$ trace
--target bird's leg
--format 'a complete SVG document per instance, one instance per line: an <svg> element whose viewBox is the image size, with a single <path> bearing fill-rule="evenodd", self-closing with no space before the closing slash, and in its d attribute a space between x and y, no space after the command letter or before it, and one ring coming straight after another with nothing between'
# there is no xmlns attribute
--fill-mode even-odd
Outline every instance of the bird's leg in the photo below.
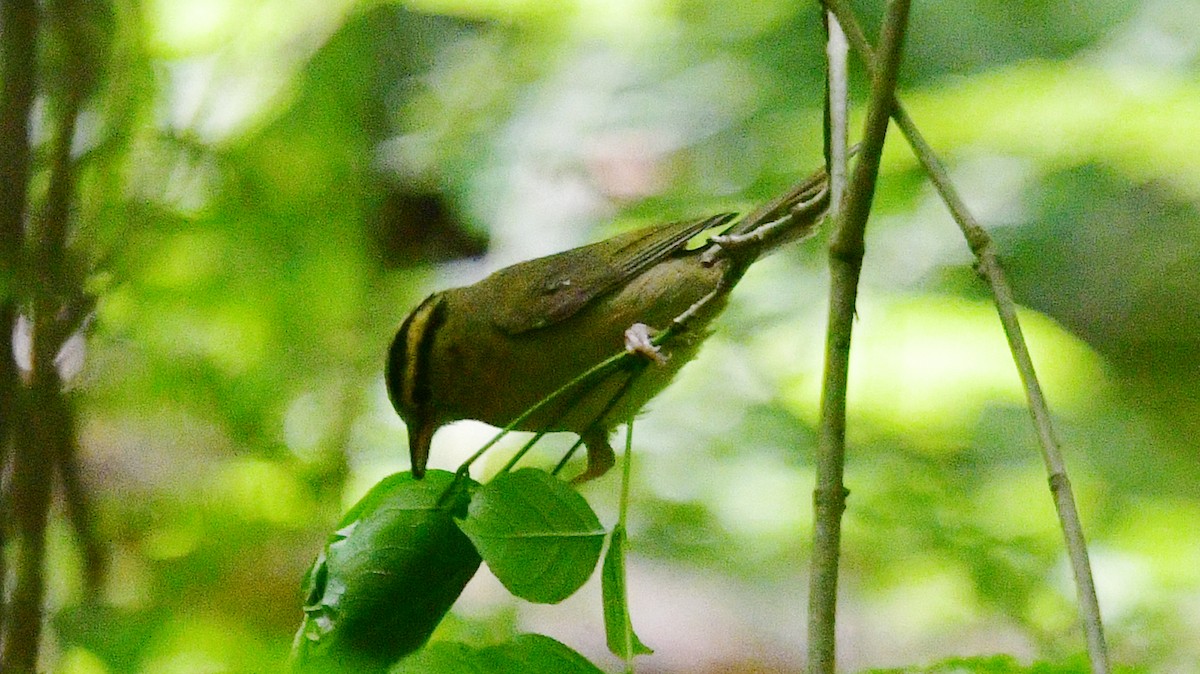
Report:
<svg viewBox="0 0 1200 674"><path fill-rule="evenodd" d="M572 479L571 483L577 485L602 476L610 470L615 464L615 453L608 440L608 430L599 429L586 431L581 437L587 450L587 466L584 472Z"/></svg>

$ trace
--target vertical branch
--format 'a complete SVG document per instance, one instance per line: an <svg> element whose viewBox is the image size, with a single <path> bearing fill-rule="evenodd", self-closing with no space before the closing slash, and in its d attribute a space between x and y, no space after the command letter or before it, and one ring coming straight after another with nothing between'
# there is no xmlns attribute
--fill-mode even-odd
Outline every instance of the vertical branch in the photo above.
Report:
<svg viewBox="0 0 1200 674"><path fill-rule="evenodd" d="M977 270L991 289L999 318L1024 387L1032 419L1036 429L1052 495L1060 521L1076 585L1080 618L1085 635L1091 668L1094 674L1107 674L1110 670L1107 646L1084 534L1063 459L1045 400L1017 317L1015 301L991 239L969 210L951 182L944 166L898 100L893 105L892 115L963 233L970 249L977 259ZM829 9L838 17L854 49L869 70L874 71L881 66L846 0L826 0Z"/></svg>
<svg viewBox="0 0 1200 674"><path fill-rule="evenodd" d="M77 276L67 265L67 241L76 180L72 149L79 113L93 82L88 80L95 64L85 63L89 37L72 28L72 7L52 3L46 6L45 35L57 40L65 52L58 74L65 86L47 107L56 113L57 126L48 151L48 187L43 204L25 229L24 242L12 251L17 272L11 292L20 296L31 321L31 358L27 384L18 392L15 417L21 420L14 430L10 503L13 523L18 542L14 585L4 626L2 660L4 671L20 674L36 672L43 623L46 580L46 534L55 476L60 474L69 488L79 486L72 480L74 456L73 419L54 360L59 350L77 323L63 319L63 313L82 298ZM32 34L30 52L36 54L36 34Z"/></svg>
<svg viewBox="0 0 1200 674"><path fill-rule="evenodd" d="M32 674L36 669L43 620L45 545L45 537L53 478L51 447L58 431L53 424L58 400L54 387L58 377L54 374L46 375L44 367L41 375L35 370L35 380L24 392L21 409L26 417L17 427L15 435L11 503L20 544L15 571L15 581L5 633L2 660L5 672Z"/></svg>
<svg viewBox="0 0 1200 674"><path fill-rule="evenodd" d="M13 357L13 330L18 314L15 288L23 234L30 170L29 119L34 96L36 64L37 7L35 0L6 0L0 3L0 471L10 471L12 435L20 381ZM7 579L7 560L4 554L13 524L12 509L7 494L0 494L0 579ZM9 597L0 597L0 635L7 634Z"/></svg>
<svg viewBox="0 0 1200 674"><path fill-rule="evenodd" d="M15 270L21 243L29 175L29 117L34 95L34 76L36 65L37 8L34 0L7 0L0 4L0 272L9 277L8 284ZM11 286L3 287L6 295L11 293Z"/></svg>
<svg viewBox="0 0 1200 674"><path fill-rule="evenodd" d="M843 483L846 399L850 347L858 283L864 251L864 232L872 203L882 149L892 107L909 6L908 0L894 0L889 4L883 27L883 57L873 81L860 156L849 184L830 250L831 286L817 458L817 483L814 493L813 569L810 581L808 667L809 674L833 674L835 663L835 627L841 518L847 493Z"/></svg>

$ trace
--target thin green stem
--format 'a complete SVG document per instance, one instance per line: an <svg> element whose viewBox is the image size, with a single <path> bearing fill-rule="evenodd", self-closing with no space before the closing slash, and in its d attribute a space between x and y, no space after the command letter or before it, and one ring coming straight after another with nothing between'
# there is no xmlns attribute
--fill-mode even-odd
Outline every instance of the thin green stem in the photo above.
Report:
<svg viewBox="0 0 1200 674"><path fill-rule="evenodd" d="M848 146L848 60L849 45L843 30L834 15L826 9L825 20L827 36L826 54L829 66L826 93L826 113L827 123L826 154L830 196L830 217L837 219L847 180Z"/></svg>
<svg viewBox="0 0 1200 674"><path fill-rule="evenodd" d="M614 536L614 541L621 546L625 546L626 536L626 527L631 477L632 453L632 443L634 419L632 413L627 425L625 448L623 460L621 490L620 489L618 518L616 529L621 532L621 536ZM623 631L626 674L634 674L634 634L629 614L627 610L623 612ZM627 586L623 582L622 590L625 595L621 598L623 606L628 606ZM624 547L620 555L621 565L625 564Z"/></svg>
<svg viewBox="0 0 1200 674"><path fill-rule="evenodd" d="M467 469L487 451L506 435L534 415L540 412L558 400L575 387L581 387L594 379L600 379L615 371L636 356L628 352L620 352L602 361L553 392L525 411L504 427L494 436L460 465L458 472L462 473Z"/></svg>
<svg viewBox="0 0 1200 674"><path fill-rule="evenodd" d="M541 440L548 431L543 430L538 432L519 450L513 456L501 469L500 473L506 473L512 470L516 463Z"/></svg>
<svg viewBox="0 0 1200 674"><path fill-rule="evenodd" d="M1092 672L1096 674L1107 674L1111 670L1101 616L1082 526L1050 415L1018 320L1015 301L991 239L969 210L953 185L943 164L899 101L894 100L892 115L958 225L977 260L977 270L991 289L999 318L1024 387L1032 419L1036 429L1053 499L1057 510L1076 584L1081 624L1084 629ZM847 0L825 0L828 9L836 15L861 60L871 72L880 66Z"/></svg>
<svg viewBox="0 0 1200 674"><path fill-rule="evenodd" d="M590 383L601 380L620 369L630 367L639 356L627 351L622 351L607 358L565 384L526 410L503 428L461 464L458 470L460 474L464 473L468 468L501 439L534 415L539 413L574 389L582 389ZM685 312L685 320L675 319L668 328L653 338L652 343L656 346L660 346L680 331L686 329L686 324L694 313L695 305ZM618 394L606 409L610 409L624 392L627 386L623 386ZM713 298L711 295L703 299L703 303L711 302ZM522 454L531 447L532 443L522 450Z"/></svg>
<svg viewBox="0 0 1200 674"><path fill-rule="evenodd" d="M630 490L631 470L632 443L634 420L632 413L627 423L627 431L625 441L625 453L622 472L622 480L619 498L619 506L617 526L624 529L626 525Z"/></svg>
<svg viewBox="0 0 1200 674"><path fill-rule="evenodd" d="M816 467L817 476L814 497L813 561L810 581L808 639L808 673L813 674L832 674L835 669L836 640L835 631L841 517L847 493L843 483L845 436L846 395L848 386L849 351L856 305L857 288L864 251L864 232L872 204L880 157L888 126L907 21L909 1L893 0L888 7L883 29L883 60L874 78L861 149L842 206L830 247L831 287Z"/></svg>
<svg viewBox="0 0 1200 674"><path fill-rule="evenodd" d="M581 447L584 443L584 439L581 435L574 444L568 449L555 467L551 472L551 474L556 476L563 470L579 447Z"/></svg>

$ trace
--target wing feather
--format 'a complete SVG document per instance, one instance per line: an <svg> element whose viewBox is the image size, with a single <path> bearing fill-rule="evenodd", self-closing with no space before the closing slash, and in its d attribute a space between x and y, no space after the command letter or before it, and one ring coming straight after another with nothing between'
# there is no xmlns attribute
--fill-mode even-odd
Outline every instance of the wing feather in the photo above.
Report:
<svg viewBox="0 0 1200 674"><path fill-rule="evenodd" d="M707 218L658 225L620 235L603 241L512 266L499 271L483 282L504 285L508 297L526 297L526 302L504 302L492 307L494 324L505 333L517 334L552 325L572 316L594 300L620 287L647 269L680 250L699 232L728 223L737 214L725 213Z"/></svg>

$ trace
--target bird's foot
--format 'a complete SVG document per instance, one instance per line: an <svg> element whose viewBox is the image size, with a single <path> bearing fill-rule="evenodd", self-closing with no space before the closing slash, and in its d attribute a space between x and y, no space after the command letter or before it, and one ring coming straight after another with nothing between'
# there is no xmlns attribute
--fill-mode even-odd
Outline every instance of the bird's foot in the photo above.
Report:
<svg viewBox="0 0 1200 674"><path fill-rule="evenodd" d="M639 355L660 365L666 364L667 359L661 352L660 348L653 343L651 336L651 328L643 323L635 323L625 331L624 336L625 349L628 353Z"/></svg>
<svg viewBox="0 0 1200 674"><path fill-rule="evenodd" d="M607 433L591 438L586 442L587 454L587 465L584 472L570 480L571 484L578 485L600 477L607 473L615 464L615 453L607 439Z"/></svg>

